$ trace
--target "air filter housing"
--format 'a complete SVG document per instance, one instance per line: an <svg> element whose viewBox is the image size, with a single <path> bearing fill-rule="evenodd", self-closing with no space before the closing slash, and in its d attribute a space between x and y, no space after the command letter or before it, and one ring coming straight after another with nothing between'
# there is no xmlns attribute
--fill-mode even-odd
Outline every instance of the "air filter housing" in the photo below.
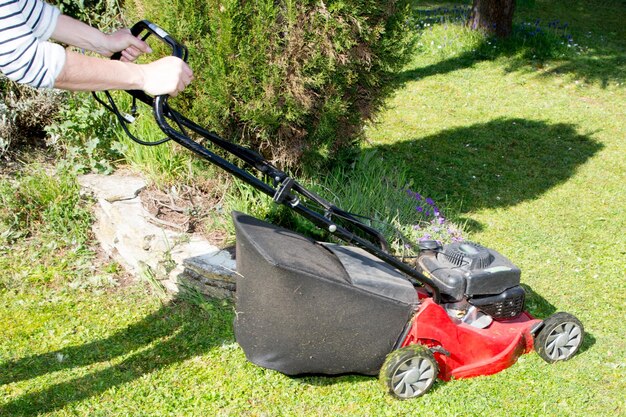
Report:
<svg viewBox="0 0 626 417"><path fill-rule="evenodd" d="M442 255L452 264L458 267L466 267L470 270L477 270L487 268L494 260L494 256L490 250L476 243L470 242L456 242L445 246Z"/></svg>

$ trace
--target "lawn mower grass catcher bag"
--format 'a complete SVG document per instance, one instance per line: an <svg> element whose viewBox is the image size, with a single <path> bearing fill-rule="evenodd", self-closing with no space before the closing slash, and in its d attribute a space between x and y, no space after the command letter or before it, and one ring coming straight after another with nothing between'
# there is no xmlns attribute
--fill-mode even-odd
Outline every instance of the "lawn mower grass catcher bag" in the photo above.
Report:
<svg viewBox="0 0 626 417"><path fill-rule="evenodd" d="M241 213L233 212L233 219L236 229L237 268L239 275L237 279L235 333L238 342L251 362L263 367L279 371L287 375L359 373L369 375L377 374L387 354L394 349L418 304L416 292L412 284L393 268L361 249L354 247L319 243L289 230L278 227Z"/></svg>

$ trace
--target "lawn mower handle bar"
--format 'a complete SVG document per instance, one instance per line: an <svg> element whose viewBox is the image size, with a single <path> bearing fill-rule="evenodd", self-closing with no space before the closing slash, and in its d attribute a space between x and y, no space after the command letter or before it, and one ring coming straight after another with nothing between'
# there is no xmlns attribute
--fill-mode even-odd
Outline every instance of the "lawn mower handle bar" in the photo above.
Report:
<svg viewBox="0 0 626 417"><path fill-rule="evenodd" d="M257 152L225 140L178 113L169 106L167 95L152 97L141 91L127 91L135 98L152 107L155 119L159 127L169 139L216 165L274 199L276 203L287 206L319 227L348 243L358 246L398 269L405 274L427 286L431 291L436 302L440 302L440 293L434 282L423 274L390 254L387 240L379 231L361 222L350 213L341 209L304 187L286 173L274 166ZM153 35L170 46L172 50L172 54L186 61L188 57L187 49L160 27L144 19L133 26L130 30L136 37L145 30L149 32L143 39ZM262 173L265 177L270 179L273 185L260 179L249 171L239 167L211 151L190 137L184 129L188 129L226 151ZM324 209L324 215L310 208L300 199L299 195L316 203ZM353 227L370 236L371 240L365 239L348 228ZM333 216L341 219L349 225L345 227L333 221ZM173 120L178 127L178 131L168 121ZM132 139L136 139L125 129Z"/></svg>

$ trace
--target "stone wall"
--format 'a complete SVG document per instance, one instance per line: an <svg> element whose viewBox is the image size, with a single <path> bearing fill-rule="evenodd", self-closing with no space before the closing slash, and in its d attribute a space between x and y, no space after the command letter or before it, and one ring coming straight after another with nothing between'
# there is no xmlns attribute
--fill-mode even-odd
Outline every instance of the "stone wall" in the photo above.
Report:
<svg viewBox="0 0 626 417"><path fill-rule="evenodd" d="M146 187L146 182L139 177L126 174L117 173L109 176L91 174L78 177L83 191L92 195L96 200L94 233L103 250L134 276L150 275L157 280L170 292L175 293L185 286L190 286L209 296L223 298L232 297L235 290L236 263L230 253L213 245L200 235L177 232L164 228L142 205L140 194Z"/></svg>

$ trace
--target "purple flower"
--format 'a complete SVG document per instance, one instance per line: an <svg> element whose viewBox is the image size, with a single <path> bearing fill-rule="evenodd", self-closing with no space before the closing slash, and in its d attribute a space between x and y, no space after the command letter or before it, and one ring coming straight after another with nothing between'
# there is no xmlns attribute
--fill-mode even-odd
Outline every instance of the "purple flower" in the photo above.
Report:
<svg viewBox="0 0 626 417"><path fill-rule="evenodd" d="M416 208L417 212L421 212L420 213L424 211L424 208L420 206L417 206Z"/></svg>
<svg viewBox="0 0 626 417"><path fill-rule="evenodd" d="M419 193L415 192L410 189L407 189L406 191L408 195L416 199L417 200L421 200L422 198L422 197Z"/></svg>
<svg viewBox="0 0 626 417"><path fill-rule="evenodd" d="M426 203L432 206L434 205L434 201L430 198L426 198Z"/></svg>

